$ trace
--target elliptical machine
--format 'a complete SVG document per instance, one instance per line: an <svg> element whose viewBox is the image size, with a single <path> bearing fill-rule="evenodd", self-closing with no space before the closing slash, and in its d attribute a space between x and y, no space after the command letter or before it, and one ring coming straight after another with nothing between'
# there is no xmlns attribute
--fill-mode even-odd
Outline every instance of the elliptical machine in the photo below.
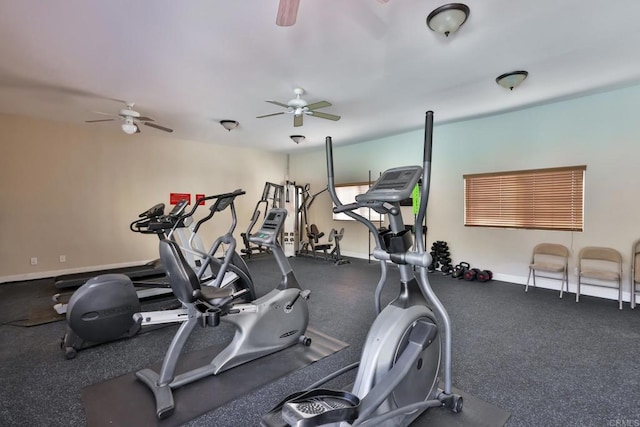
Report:
<svg viewBox="0 0 640 427"><path fill-rule="evenodd" d="M186 313L184 309L163 310L145 313L145 322L139 317L134 320L134 315L141 312L141 305L134 282L124 274L107 274L91 278L72 295L67 306L67 330L60 344L68 360L74 358L79 350L119 339L129 338L139 333L143 328L147 330L156 328L160 325L182 321ZM194 214L199 205L208 200L216 200L211 206L209 215L197 222L191 234L196 235L201 225L213 217L215 213L222 212L229 206L231 213L231 224L227 232L215 241L208 253L201 253L192 249L182 247L180 250L189 250L204 258L197 273L190 267L199 281L206 272L213 271L216 275L207 282L212 287L222 287L226 284L232 292L241 292L242 298L255 299L255 292L250 274L242 258L235 252L236 242L233 236L237 221L234 203L235 198L246 193L239 189L232 193L228 193L205 197L197 200L191 211L185 214L183 205L179 214L154 222L147 226L156 234L164 233L167 228L171 229L167 234L169 240L177 228L182 227ZM228 245L224 258L220 260L214 256L223 243Z"/></svg>
<svg viewBox="0 0 640 427"><path fill-rule="evenodd" d="M444 406L455 412L462 411L462 397L451 393L451 335L449 318L445 308L431 289L427 275L427 268L431 263L431 255L424 249L422 225L425 217L429 190L433 119L433 112L426 113L426 122L423 166L398 167L385 171L367 192L356 197L356 202L346 205L341 203L335 191L331 137L326 138L327 166L329 191L335 205L334 212L343 212L368 227L377 242L372 255L381 262L381 277L376 290L376 307L379 313L368 333L360 361L317 382L306 390L289 396L262 418L262 425L315 426L319 425L346 426L365 424L375 426L407 426L429 408ZM404 228L399 202L409 197L424 172L419 213L416 220L416 249L412 250L411 231ZM401 290L397 298L380 311L380 294L385 281L388 261L397 265L400 274ZM351 392L315 388L358 366L358 372ZM353 211L361 206L389 216L390 230L381 235L372 222ZM441 391L437 386L441 355L444 387ZM419 270L420 279L415 278L414 267ZM434 311L427 306L429 301Z"/></svg>
<svg viewBox="0 0 640 427"><path fill-rule="evenodd" d="M187 312L165 355L160 372L144 369L137 372L136 376L153 392L156 403L156 416L161 419L168 417L174 411L173 389L183 386L205 377L218 374L229 369L299 343L309 346L312 342L305 334L309 319L307 303L310 291L302 290L278 240L287 214L286 209L274 208L269 211L260 229L250 236L250 242L268 248L274 256L282 275L281 281L277 288L250 303L236 303L237 298L243 294L228 288L203 288L175 242L165 239L160 242L160 255L174 293ZM233 340L206 365L176 375L176 368L184 346L196 326L218 326L220 321L232 324L236 329ZM142 320L142 326L147 323L145 314Z"/></svg>

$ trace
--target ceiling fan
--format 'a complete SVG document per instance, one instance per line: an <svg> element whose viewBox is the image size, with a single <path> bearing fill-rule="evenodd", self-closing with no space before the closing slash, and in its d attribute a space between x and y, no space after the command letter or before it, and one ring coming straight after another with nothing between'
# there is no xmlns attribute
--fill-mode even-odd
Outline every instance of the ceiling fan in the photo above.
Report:
<svg viewBox="0 0 640 427"><path fill-rule="evenodd" d="M301 99L301 95L305 92L303 88L295 88L294 91L296 97L285 104L277 101L269 100L265 101L288 109L287 111L258 116L256 118L263 118L287 113L288 114L294 114L294 127L299 127L303 125L303 116L307 115L330 120L336 121L340 120L340 116L316 111L317 109L324 108L331 106L332 104L326 101L320 101L309 105L305 100Z"/></svg>
<svg viewBox="0 0 640 427"><path fill-rule="evenodd" d="M111 121L118 119L123 121L121 126L123 131L128 134L140 133L140 124L141 124L170 133L174 130L154 123L154 120L148 117L141 116L139 112L133 110L134 103L126 103L126 108L120 110L118 115L96 111L95 113L114 117L108 119L88 120L84 122L89 123L93 123Z"/></svg>

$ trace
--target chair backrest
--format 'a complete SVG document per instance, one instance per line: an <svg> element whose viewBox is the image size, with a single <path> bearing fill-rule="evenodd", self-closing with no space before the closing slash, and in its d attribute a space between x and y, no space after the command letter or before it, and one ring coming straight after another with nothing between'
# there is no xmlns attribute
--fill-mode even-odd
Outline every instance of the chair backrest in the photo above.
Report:
<svg viewBox="0 0 640 427"><path fill-rule="evenodd" d="M174 294L178 300L184 303L192 303L196 301L201 288L200 283L196 274L184 257L182 252L176 242L166 239L160 241L159 251L160 253L160 259L166 272L171 287Z"/></svg>
<svg viewBox="0 0 640 427"><path fill-rule="evenodd" d="M640 282L640 239L635 241L632 247L631 261L632 273L632 278L634 282Z"/></svg>
<svg viewBox="0 0 640 427"><path fill-rule="evenodd" d="M585 247L580 250L579 255L579 261L585 260L600 261L606 261L621 264L622 262L622 257L620 253L616 250L612 248L604 247Z"/></svg>
<svg viewBox="0 0 640 427"><path fill-rule="evenodd" d="M559 244L549 243L542 243L535 246L533 252L533 256L538 255L548 255L561 257L568 258L569 256L569 249L563 245Z"/></svg>

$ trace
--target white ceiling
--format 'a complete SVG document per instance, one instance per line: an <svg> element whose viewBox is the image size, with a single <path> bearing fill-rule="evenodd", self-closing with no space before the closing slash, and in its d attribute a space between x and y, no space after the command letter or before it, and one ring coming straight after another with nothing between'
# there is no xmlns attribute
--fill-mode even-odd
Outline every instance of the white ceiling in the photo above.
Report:
<svg viewBox="0 0 640 427"><path fill-rule="evenodd" d="M135 110L174 130L173 137L287 152L322 144L326 135L332 136L336 144L351 143L423 128L425 110L434 110L436 123L486 115L640 82L640 0L465 0L471 11L468 21L447 39L429 30L425 24L426 15L446 2L433 0L301 0L296 24L291 27L276 27L277 0L0 0L0 112L39 117L120 131L113 122L87 124L83 121L104 118L92 111L118 113L124 100L136 103ZM334 105L320 111L343 117L337 122L306 116L303 127L294 128L291 114L259 119L255 117L285 110L264 100L289 101L295 87L303 87L308 103L326 100ZM528 80L511 92L497 85L494 78L503 73L520 69L529 71ZM216 122L222 119L238 120L241 126L229 133ZM308 138L297 147L288 137L296 133ZM164 138L164 132L144 126L143 133Z"/></svg>

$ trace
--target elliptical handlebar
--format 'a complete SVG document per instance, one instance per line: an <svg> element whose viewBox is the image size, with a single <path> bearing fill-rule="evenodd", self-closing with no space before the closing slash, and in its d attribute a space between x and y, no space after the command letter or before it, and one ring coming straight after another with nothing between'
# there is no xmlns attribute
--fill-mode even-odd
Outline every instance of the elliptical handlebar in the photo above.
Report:
<svg viewBox="0 0 640 427"><path fill-rule="evenodd" d="M423 176L420 197L420 203L418 213L416 217L415 224L416 248L418 252L425 252L424 243L424 232L423 227L428 201L430 186L432 148L433 126L433 111L430 110L426 112L425 119L424 145L423 164Z"/></svg>
<svg viewBox="0 0 640 427"><path fill-rule="evenodd" d="M327 189L335 206L332 210L336 213L344 212L348 216L360 222L368 227L374 237L377 247L383 248L384 246L383 242L379 235L377 228L370 220L352 211L359 207L357 203L353 203L346 205L342 203L337 195L335 187L333 160L332 138L328 135L325 141L327 168L327 174L328 182Z"/></svg>

